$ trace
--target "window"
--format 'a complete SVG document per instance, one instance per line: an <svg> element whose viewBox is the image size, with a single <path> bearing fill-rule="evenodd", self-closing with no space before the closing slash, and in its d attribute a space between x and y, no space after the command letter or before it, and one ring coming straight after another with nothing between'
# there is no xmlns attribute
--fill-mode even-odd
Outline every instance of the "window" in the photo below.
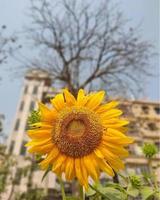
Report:
<svg viewBox="0 0 160 200"><path fill-rule="evenodd" d="M31 101L29 110L32 111L34 108L34 103L35 102Z"/></svg>
<svg viewBox="0 0 160 200"><path fill-rule="evenodd" d="M12 154L14 148L15 142L16 141L11 141L11 143L9 149L9 154Z"/></svg>
<svg viewBox="0 0 160 200"><path fill-rule="evenodd" d="M26 94L28 91L28 86L25 86L24 93Z"/></svg>
<svg viewBox="0 0 160 200"><path fill-rule="evenodd" d="M149 166L147 165L142 165L141 168L141 173L149 173Z"/></svg>
<svg viewBox="0 0 160 200"><path fill-rule="evenodd" d="M15 129L13 130L17 131L19 128L20 123L20 119L17 119L15 126Z"/></svg>
<svg viewBox="0 0 160 200"><path fill-rule="evenodd" d="M33 89L33 94L37 94L38 88L38 86L35 86Z"/></svg>
<svg viewBox="0 0 160 200"><path fill-rule="evenodd" d="M157 147L159 151L160 148L160 141L156 141L155 144Z"/></svg>
<svg viewBox="0 0 160 200"><path fill-rule="evenodd" d="M132 121L131 123L130 121L129 128L129 133L132 134L138 135L138 132L139 126L138 122Z"/></svg>
<svg viewBox="0 0 160 200"><path fill-rule="evenodd" d="M160 114L160 107L155 107L154 109L157 114Z"/></svg>
<svg viewBox="0 0 160 200"><path fill-rule="evenodd" d="M24 107L24 101L22 101L20 107L20 111L22 111Z"/></svg>
<svg viewBox="0 0 160 200"><path fill-rule="evenodd" d="M73 194L72 193L72 187L70 182L65 182L64 185L66 194L69 195Z"/></svg>
<svg viewBox="0 0 160 200"><path fill-rule="evenodd" d="M148 123L148 126L150 130L154 131L158 130L158 129L155 123L151 122L153 123Z"/></svg>
<svg viewBox="0 0 160 200"><path fill-rule="evenodd" d="M26 153L26 146L25 148L26 141L23 141L20 152L21 153L19 154L24 156Z"/></svg>
<svg viewBox="0 0 160 200"><path fill-rule="evenodd" d="M145 114L148 114L149 110L150 109L146 106L142 106L142 109Z"/></svg>
<svg viewBox="0 0 160 200"><path fill-rule="evenodd" d="M26 121L25 131L29 129L28 121L27 123Z"/></svg>

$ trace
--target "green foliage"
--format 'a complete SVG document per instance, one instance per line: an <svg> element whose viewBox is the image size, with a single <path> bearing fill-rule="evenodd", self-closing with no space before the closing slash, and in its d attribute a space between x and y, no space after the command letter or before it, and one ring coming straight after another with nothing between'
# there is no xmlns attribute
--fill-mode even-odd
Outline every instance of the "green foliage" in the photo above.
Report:
<svg viewBox="0 0 160 200"><path fill-rule="evenodd" d="M88 191L86 195L90 197L90 199L94 199L95 196L97 199L100 199L101 196L104 200L127 200L127 195L125 191L120 185L116 184L108 184L104 186L99 183L98 184L91 186L93 185L90 185L90 189Z"/></svg>
<svg viewBox="0 0 160 200"><path fill-rule="evenodd" d="M23 169L21 168L17 168L16 174L14 180L13 179L13 184L18 185L20 184L21 178L22 177Z"/></svg>
<svg viewBox="0 0 160 200"><path fill-rule="evenodd" d="M145 186L143 186L141 189L141 195L143 200L149 199L150 198L155 196L153 195L157 192L151 188L153 187Z"/></svg>
<svg viewBox="0 0 160 200"><path fill-rule="evenodd" d="M155 144L147 143L146 142L142 148L143 152L147 159L148 158L152 158L154 155L155 157L155 155L158 151L158 150Z"/></svg>
<svg viewBox="0 0 160 200"><path fill-rule="evenodd" d="M122 200L135 199L137 198L143 200L159 200L158 195L160 195L158 188L154 184L148 185L143 181L143 176L140 176L134 175L133 174L127 177L121 176L126 182L126 186L128 187L121 186L123 185L120 183L112 183L110 182L104 185L102 185L99 183L94 185L90 185L90 187L88 191L86 192L87 198L88 196L90 200Z"/></svg>
<svg viewBox="0 0 160 200"><path fill-rule="evenodd" d="M141 178L139 176L135 175L130 175L132 176L129 176L130 181L132 186L135 188L140 188L142 184Z"/></svg>
<svg viewBox="0 0 160 200"><path fill-rule="evenodd" d="M0 166L0 193L4 192L6 185L6 180L9 173L10 167L10 165L11 167L13 163L9 156L4 154L3 155L1 154L2 157L1 158L0 163L1 161Z"/></svg>
<svg viewBox="0 0 160 200"><path fill-rule="evenodd" d="M135 187L130 183L127 188L127 194L130 196L135 198L136 197L139 195L139 189Z"/></svg>
<svg viewBox="0 0 160 200"><path fill-rule="evenodd" d="M0 155L4 156L5 154L5 152L6 146L5 146L2 144L0 144Z"/></svg>
<svg viewBox="0 0 160 200"><path fill-rule="evenodd" d="M45 172L42 178L42 182L44 179L48 174L51 170L52 168L52 166L49 166L47 170Z"/></svg>
<svg viewBox="0 0 160 200"><path fill-rule="evenodd" d="M37 154L35 156L36 163L40 163L43 159L42 156L43 155Z"/></svg>
<svg viewBox="0 0 160 200"><path fill-rule="evenodd" d="M39 122L40 122L41 118L40 112L35 110L33 110L28 118L28 124L30 128L34 128L33 124Z"/></svg>
<svg viewBox="0 0 160 200"><path fill-rule="evenodd" d="M27 191L25 194L25 192L21 194L16 194L16 196L15 200L43 200L45 195L43 190L41 189L42 190L38 189L34 189L34 190Z"/></svg>

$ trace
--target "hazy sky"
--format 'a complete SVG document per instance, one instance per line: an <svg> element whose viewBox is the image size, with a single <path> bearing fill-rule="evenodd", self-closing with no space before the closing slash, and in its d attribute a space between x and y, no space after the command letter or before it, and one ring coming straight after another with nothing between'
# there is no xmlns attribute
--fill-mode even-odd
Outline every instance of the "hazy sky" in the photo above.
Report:
<svg viewBox="0 0 160 200"><path fill-rule="evenodd" d="M131 26L141 24L141 34L143 38L151 42L155 47L155 51L158 52L160 43L159 42L159 0L112 0L120 3L120 8L124 11L124 15L131 20L130 22ZM11 72L11 68L17 65L12 59L6 66L1 66L0 71L0 75L3 79L0 83L0 113L4 113L6 117L6 132L10 129L12 118L13 120L16 109L17 102L19 97L22 79L13 77ZM29 4L29 0L0 0L0 27L4 24L7 25L9 32L17 32L21 31L24 25L30 23L27 15ZM148 80L148 83L144 87L145 94L144 98L146 99L155 101L158 100L158 77L153 77ZM157 58L153 58L152 63L155 67L155 72L158 73L158 56ZM23 46L27 45L27 40L24 40Z"/></svg>

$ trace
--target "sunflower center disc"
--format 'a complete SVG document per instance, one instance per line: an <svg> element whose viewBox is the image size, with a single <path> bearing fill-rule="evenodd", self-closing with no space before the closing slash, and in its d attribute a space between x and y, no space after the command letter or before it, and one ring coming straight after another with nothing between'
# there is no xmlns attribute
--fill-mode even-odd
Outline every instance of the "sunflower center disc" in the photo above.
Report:
<svg viewBox="0 0 160 200"><path fill-rule="evenodd" d="M85 130L85 125L82 120L74 120L70 122L66 128L68 133L67 134L73 137L82 136L84 134Z"/></svg>
<svg viewBox="0 0 160 200"><path fill-rule="evenodd" d="M63 153L66 155L77 158L80 157L87 155L93 152L94 150L99 144L101 140L103 131L101 123L100 123L97 115L93 112L86 108L78 108L74 107L72 108L67 108L62 111L61 112L53 130L52 133L53 142L56 144L61 153Z"/></svg>

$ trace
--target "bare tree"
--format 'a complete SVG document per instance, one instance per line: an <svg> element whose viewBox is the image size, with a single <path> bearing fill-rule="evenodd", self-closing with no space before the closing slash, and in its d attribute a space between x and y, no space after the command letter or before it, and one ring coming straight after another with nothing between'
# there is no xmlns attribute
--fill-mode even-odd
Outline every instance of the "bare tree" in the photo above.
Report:
<svg viewBox="0 0 160 200"><path fill-rule="evenodd" d="M128 27L128 21L124 19L122 12L119 11L118 7L109 0L100 1L64 0L55 1L47 0L31 0L31 9L32 27L28 28L29 34L34 43L35 47L41 50L40 58L33 61L34 65L47 70L52 74L54 82L58 81L62 82L75 94L79 88L97 89L104 88L116 94L135 94L139 91L141 83L145 75L150 75L149 67L152 47L149 43L145 41L139 36L137 28L132 28Z"/></svg>
<svg viewBox="0 0 160 200"><path fill-rule="evenodd" d="M4 24L0 29L0 64L5 63L7 58L8 58L9 52L13 51L12 50L12 44L16 42L16 38L13 36L6 36L4 32L5 32L6 27Z"/></svg>
<svg viewBox="0 0 160 200"><path fill-rule="evenodd" d="M13 34L10 35L5 32L7 28L4 24L0 29L0 67L7 62L8 57L14 53L17 49L21 48L21 45L17 45L17 37Z"/></svg>

